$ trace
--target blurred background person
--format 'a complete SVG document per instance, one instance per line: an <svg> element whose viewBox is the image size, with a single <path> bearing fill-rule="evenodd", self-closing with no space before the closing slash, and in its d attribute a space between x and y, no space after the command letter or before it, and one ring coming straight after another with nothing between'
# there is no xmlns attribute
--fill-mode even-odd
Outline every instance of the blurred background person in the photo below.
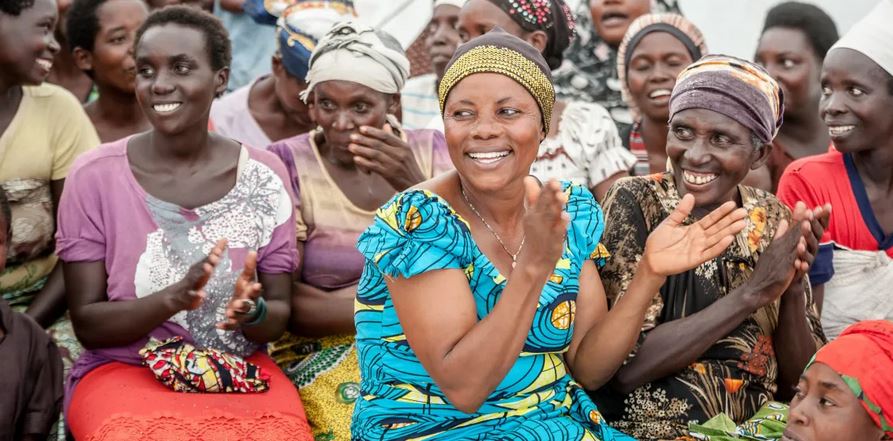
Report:
<svg viewBox="0 0 893 441"><path fill-rule="evenodd" d="M633 22L618 48L617 71L623 95L634 121L628 140L629 149L637 156L633 174L639 176L666 171L667 162L666 146L669 127L669 100L679 72L708 53L707 46L703 36L696 26L681 15L667 13L643 15Z"/></svg>
<svg viewBox="0 0 893 441"><path fill-rule="evenodd" d="M66 26L69 43L77 66L91 78L99 96L84 107L102 142L110 142L149 129L150 125L136 99L135 90L136 67L133 56L134 38L136 32L148 15L148 10L143 0L75 0L68 13Z"/></svg>
<svg viewBox="0 0 893 441"><path fill-rule="evenodd" d="M210 117L213 130L220 134L257 148L264 148L273 142L309 132L316 126L311 117L308 105L301 100L300 95L307 87L305 80L308 72L310 56L320 38L337 22L354 17L355 12L350 1L336 0L301 0L281 11L275 8L267 9L263 0L250 0L245 6L262 22L276 21L275 36L276 51L267 59L271 66L272 72L256 78L249 84L216 100L212 106Z"/></svg>
<svg viewBox="0 0 893 441"><path fill-rule="evenodd" d="M567 60L560 69L555 70L556 89L559 98L597 103L606 108L617 125L622 141L626 145L633 120L621 95L621 89L616 70L617 49L629 27L636 18L649 13L672 12L680 13L676 0L581 0L575 14L577 21L577 38L568 49L566 55Z"/></svg>
<svg viewBox="0 0 893 441"><path fill-rule="evenodd" d="M794 160L827 152L831 144L829 132L819 113L819 102L822 96L822 88L820 83L821 67L827 52L839 38L834 21L820 8L811 4L796 2L786 2L774 6L767 14L754 59L768 71L779 83L784 93L785 103L784 123L772 144L773 147L767 165L771 181L770 191L775 192L782 174L787 166Z"/></svg>
<svg viewBox="0 0 893 441"><path fill-rule="evenodd" d="M467 0L436 0L434 4L433 15L428 25L425 43L434 72L410 78L401 93L402 122L404 127L408 129L431 129L444 130L443 119L440 112L437 96L437 88L442 77L446 66L461 41L457 28L457 24L460 10Z"/></svg>

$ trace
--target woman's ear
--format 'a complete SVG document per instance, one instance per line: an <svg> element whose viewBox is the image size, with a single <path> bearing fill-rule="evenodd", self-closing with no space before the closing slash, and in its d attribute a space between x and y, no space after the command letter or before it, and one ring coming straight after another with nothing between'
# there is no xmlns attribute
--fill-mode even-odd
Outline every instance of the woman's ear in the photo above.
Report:
<svg viewBox="0 0 893 441"><path fill-rule="evenodd" d="M401 94L399 93L389 95L388 106L387 113L395 115L399 115L402 109L401 106Z"/></svg>
<svg viewBox="0 0 893 441"><path fill-rule="evenodd" d="M228 83L229 76L230 72L229 67L224 67L216 72L215 77L215 92L217 97L222 96L226 92Z"/></svg>
<svg viewBox="0 0 893 441"><path fill-rule="evenodd" d="M532 32L528 35L526 40L541 53L544 51L548 43L548 37L545 31L537 30Z"/></svg>
<svg viewBox="0 0 893 441"><path fill-rule="evenodd" d="M756 153L755 151L756 159L752 163L751 170L756 170L765 165L768 159L773 147L771 143L767 143L757 148Z"/></svg>
<svg viewBox="0 0 893 441"><path fill-rule="evenodd" d="M92 63L92 53L80 47L76 47L73 51L73 55L74 61L76 65L80 70L85 72L93 70Z"/></svg>

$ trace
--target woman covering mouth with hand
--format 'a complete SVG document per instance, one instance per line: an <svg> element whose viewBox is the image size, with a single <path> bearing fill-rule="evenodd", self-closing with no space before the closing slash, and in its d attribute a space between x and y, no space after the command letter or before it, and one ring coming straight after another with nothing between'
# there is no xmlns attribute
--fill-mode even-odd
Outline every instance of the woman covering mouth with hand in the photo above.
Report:
<svg viewBox="0 0 893 441"><path fill-rule="evenodd" d="M447 68L439 90L450 156L456 169L398 194L378 211L373 225L362 234L357 245L367 262L358 287L355 319L362 384L353 419L352 436L358 439L407 439L427 436L454 439L493 439L630 440L609 426L571 374L589 388L597 388L609 379L633 346L650 300L668 274L684 271L720 254L743 226L743 212L728 202L694 225L681 226L695 200L687 196L676 211L650 235L642 262L635 271L628 298L609 313L597 268L606 255L599 242L604 222L599 207L586 187L551 181L540 187L529 174L540 143L549 131L555 101L549 66L539 51L523 40L497 29L459 47Z"/></svg>
<svg viewBox="0 0 893 441"><path fill-rule="evenodd" d="M685 69L677 79L669 104L670 126L666 149L673 169L662 174L622 179L610 190L605 203L606 220L605 245L612 256L601 273L614 308L623 304L632 286L636 266L641 264L648 234L687 198L694 197L694 208L686 223L700 219L711 208L733 202L747 210L746 226L726 251L694 269L670 275L654 295L636 348L611 383L593 396L611 423L640 439L670 439L687 434L689 421L705 422L722 411L738 422L753 416L764 402L791 389L815 349L824 341L815 306L803 273L812 259L828 213L824 209L810 210L798 205L794 215L771 194L740 184L749 171L763 164L781 121L782 95L776 82L761 67L727 56L707 56ZM653 412L655 404L666 411Z"/></svg>
<svg viewBox="0 0 893 441"><path fill-rule="evenodd" d="M399 102L399 93L408 74L409 63L399 45L390 35L353 22L341 22L322 37L308 61L306 100L320 128L310 132L282 140L267 147L285 163L296 198L297 240L301 261L294 275L294 287L291 298L292 314L288 334L271 346L271 354L300 390L313 431L318 437L335 440L350 440L350 418L359 390L353 313L358 284L364 265L364 258L356 249L357 238L375 217L375 210L396 193L452 168L442 133L434 130L402 130L393 115Z"/></svg>

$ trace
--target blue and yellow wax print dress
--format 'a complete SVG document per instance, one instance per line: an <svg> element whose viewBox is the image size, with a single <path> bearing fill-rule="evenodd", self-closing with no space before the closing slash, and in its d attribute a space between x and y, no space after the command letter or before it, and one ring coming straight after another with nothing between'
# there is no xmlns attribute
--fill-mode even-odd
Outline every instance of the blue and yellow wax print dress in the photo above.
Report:
<svg viewBox="0 0 893 441"><path fill-rule="evenodd" d="M378 211L373 224L360 237L358 247L367 259L358 289L355 316L358 352L361 374L361 398L357 400L352 423L352 438L359 440L447 439L454 440L633 440L627 436L607 426L593 402L567 372L563 357L573 334L579 274L585 259L603 259L606 255L599 243L604 225L601 210L587 189L565 183L563 187L570 197L566 209L570 217L565 251L545 286L524 347L513 367L476 413L467 415L451 405L442 391L425 370L406 340L383 275L407 278L429 271L444 269L463 269L475 298L478 319L482 319L494 308L505 286L506 279L477 247L465 221L439 196L423 190L412 190L398 194Z"/></svg>

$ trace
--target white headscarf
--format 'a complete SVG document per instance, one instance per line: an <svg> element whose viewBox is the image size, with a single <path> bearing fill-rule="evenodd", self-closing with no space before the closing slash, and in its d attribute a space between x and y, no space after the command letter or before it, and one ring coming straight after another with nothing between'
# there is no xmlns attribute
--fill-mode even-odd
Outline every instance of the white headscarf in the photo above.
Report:
<svg viewBox="0 0 893 441"><path fill-rule="evenodd" d="M337 23L319 42L310 59L310 68L306 79L308 86L301 94L301 98L306 102L310 93L318 84L326 81L337 80L354 82L386 94L395 94L400 92L410 73L410 62L394 40L396 48L387 46L373 28L351 21Z"/></svg>
<svg viewBox="0 0 893 441"><path fill-rule="evenodd" d="M436 0L434 3L434 8L437 8L439 6L446 5L450 5L455 6L461 9L468 0Z"/></svg>
<svg viewBox="0 0 893 441"><path fill-rule="evenodd" d="M871 59L886 71L889 75L893 76L893 0L881 0L873 10L861 20L829 50L833 50L839 48L846 48L858 51Z"/></svg>

